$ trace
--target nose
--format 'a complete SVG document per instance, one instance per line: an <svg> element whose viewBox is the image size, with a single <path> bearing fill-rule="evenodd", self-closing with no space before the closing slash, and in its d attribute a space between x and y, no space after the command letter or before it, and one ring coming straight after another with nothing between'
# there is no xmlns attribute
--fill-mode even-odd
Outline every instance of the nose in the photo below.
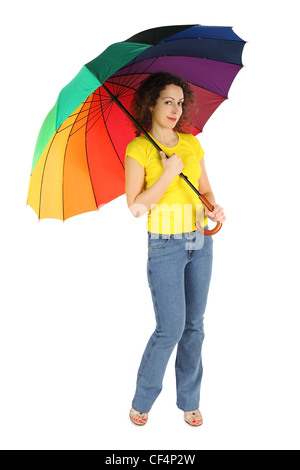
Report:
<svg viewBox="0 0 300 470"><path fill-rule="evenodd" d="M172 110L173 114L180 114L181 112L181 108L182 110L181 105L180 107L177 103L173 103L173 108Z"/></svg>

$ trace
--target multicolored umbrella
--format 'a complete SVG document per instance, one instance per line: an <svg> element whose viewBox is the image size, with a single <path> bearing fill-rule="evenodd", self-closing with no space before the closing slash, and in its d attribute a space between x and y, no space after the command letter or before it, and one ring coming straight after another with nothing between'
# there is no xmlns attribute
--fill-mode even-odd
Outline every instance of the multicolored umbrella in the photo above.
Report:
<svg viewBox="0 0 300 470"><path fill-rule="evenodd" d="M125 178L124 163L126 146L136 136L129 111L132 98L140 83L151 74L159 72L169 72L180 76L190 83L194 93L196 104L191 123L191 132L195 135L201 132L209 117L228 96L228 92L234 79L243 66L241 58L245 42L233 32L232 27L221 27L194 25L181 25L156 28L142 32L125 41L111 45L101 54L82 68L77 75L60 93L56 103L47 116L41 128L35 148L28 194L27 204L33 208L39 218L55 218L64 220L81 213L95 210L125 193Z"/></svg>

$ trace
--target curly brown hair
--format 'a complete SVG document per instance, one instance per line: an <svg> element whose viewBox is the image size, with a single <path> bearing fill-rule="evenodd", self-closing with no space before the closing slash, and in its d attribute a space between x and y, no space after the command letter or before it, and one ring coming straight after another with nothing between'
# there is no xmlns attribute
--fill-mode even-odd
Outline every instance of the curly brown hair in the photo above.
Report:
<svg viewBox="0 0 300 470"><path fill-rule="evenodd" d="M165 89L167 85L173 84L182 88L184 96L183 109L181 117L174 129L179 132L189 132L190 124L190 113L191 107L194 103L194 97L193 92L189 84L179 76L163 72L152 74L142 82L133 97L131 104L131 112L138 123L144 128L147 133L151 130L152 116L149 108L155 106L159 97L161 92ZM136 126L136 137L142 134L141 130Z"/></svg>

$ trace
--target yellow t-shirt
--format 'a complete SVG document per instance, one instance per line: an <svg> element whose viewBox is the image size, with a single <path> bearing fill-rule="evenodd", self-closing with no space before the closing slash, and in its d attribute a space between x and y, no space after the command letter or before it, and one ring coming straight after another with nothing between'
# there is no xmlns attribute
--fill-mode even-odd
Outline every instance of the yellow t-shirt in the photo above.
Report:
<svg viewBox="0 0 300 470"><path fill-rule="evenodd" d="M204 214L203 208L203 204L197 195L182 178L178 175L173 180L158 203L148 212L148 216L147 227L149 232L158 234L171 234L184 233L196 230L195 222L199 220L202 226L207 225L207 219ZM182 173L186 175L191 183L198 189L198 182L201 172L200 160L204 157L204 152L198 139L191 134L177 133L179 138L178 144L173 147L166 147L157 142L168 157L175 153L181 157L184 167ZM152 186L163 173L164 170L159 152L154 145L143 135L132 140L128 145L126 151L126 155L136 160L145 169L145 180L144 191Z"/></svg>

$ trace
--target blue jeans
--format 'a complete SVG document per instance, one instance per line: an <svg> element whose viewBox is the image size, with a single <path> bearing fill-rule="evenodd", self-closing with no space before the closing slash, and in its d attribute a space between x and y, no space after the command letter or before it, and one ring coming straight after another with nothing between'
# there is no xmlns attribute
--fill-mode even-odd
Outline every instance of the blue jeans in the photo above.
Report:
<svg viewBox="0 0 300 470"><path fill-rule="evenodd" d="M141 412L149 412L152 406L162 389L162 382L169 359L176 344L177 350L175 367L176 375L177 403L178 408L184 411L191 411L199 408L201 383L203 370L202 365L202 346L204 338L203 322L212 270L213 246L213 240L211 236L205 236L196 231L173 235L156 235L148 232L148 253L147 272L156 318L156 328L149 340L143 355L138 372L135 395L131 407Z"/></svg>

